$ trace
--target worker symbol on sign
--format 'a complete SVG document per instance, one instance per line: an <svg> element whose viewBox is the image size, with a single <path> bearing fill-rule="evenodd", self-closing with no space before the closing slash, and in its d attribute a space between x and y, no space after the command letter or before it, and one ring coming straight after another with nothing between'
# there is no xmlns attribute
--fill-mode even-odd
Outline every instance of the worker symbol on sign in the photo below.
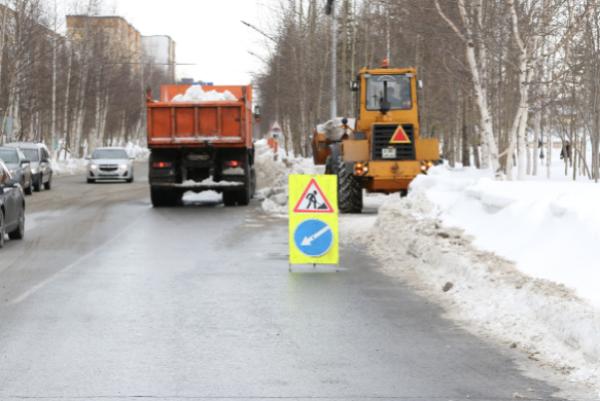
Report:
<svg viewBox="0 0 600 401"><path fill-rule="evenodd" d="M297 203L294 209L294 213L332 213L334 212L333 208L321 189L315 179L312 179L307 186Z"/></svg>

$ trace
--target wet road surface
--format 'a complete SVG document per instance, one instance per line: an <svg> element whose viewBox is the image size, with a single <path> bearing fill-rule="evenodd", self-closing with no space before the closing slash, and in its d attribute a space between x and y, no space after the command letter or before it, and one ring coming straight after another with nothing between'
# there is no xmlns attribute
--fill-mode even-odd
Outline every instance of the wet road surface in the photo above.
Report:
<svg viewBox="0 0 600 401"><path fill-rule="evenodd" d="M201 202L174 209L153 209L150 205L144 167L139 165L135 184L85 184L83 177L56 178L53 190L28 197L26 240L9 242L0 253L0 400L36 399L55 400L122 400L141 399L164 400L246 400L269 399L304 400L510 400L517 396L533 399L550 399L555 388L525 377L505 353L481 341L440 316L442 311L407 287L379 273L374 261L356 249L342 249L342 264L347 270L337 273L287 272L287 223L261 213L256 202L246 208L225 208L219 203Z"/></svg>

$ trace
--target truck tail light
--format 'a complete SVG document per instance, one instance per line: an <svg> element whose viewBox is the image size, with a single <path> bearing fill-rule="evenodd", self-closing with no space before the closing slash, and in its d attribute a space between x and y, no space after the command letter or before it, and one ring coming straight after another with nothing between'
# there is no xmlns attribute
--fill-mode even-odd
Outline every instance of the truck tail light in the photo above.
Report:
<svg viewBox="0 0 600 401"><path fill-rule="evenodd" d="M160 161L162 162L153 162L152 164L152 168L163 169L172 167L172 163L170 162L164 162Z"/></svg>
<svg viewBox="0 0 600 401"><path fill-rule="evenodd" d="M229 161L225 161L224 163L225 167L231 168L235 168L240 167L240 162L237 160L231 160Z"/></svg>

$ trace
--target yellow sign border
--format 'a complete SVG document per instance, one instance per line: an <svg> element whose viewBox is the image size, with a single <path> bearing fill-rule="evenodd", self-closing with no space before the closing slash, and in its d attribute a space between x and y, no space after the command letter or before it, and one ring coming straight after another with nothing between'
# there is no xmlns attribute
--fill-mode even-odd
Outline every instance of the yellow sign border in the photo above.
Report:
<svg viewBox="0 0 600 401"><path fill-rule="evenodd" d="M338 212L337 185L337 176L333 175L304 175L294 174L288 176L288 185L289 239L289 265L306 264L335 265L339 265L339 235ZM302 222L313 219L322 221L330 226L333 234L333 243L328 252L319 257L311 257L303 253L296 245L294 239L294 234L296 229ZM319 212L313 213L295 213L294 209L300 198L313 179L315 180L332 207L334 212L328 213Z"/></svg>

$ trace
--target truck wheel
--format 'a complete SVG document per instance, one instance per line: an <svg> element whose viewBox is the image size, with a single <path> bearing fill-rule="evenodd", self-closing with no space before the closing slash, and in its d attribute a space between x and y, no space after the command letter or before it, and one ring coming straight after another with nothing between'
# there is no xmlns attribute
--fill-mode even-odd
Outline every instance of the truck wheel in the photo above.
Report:
<svg viewBox="0 0 600 401"><path fill-rule="evenodd" d="M177 191L166 189L155 188L151 188L151 200L154 207L172 207L177 205L181 199L181 195Z"/></svg>
<svg viewBox="0 0 600 401"><path fill-rule="evenodd" d="M223 199L224 205L228 207L235 206L237 198L237 193L232 191L226 191L228 192L223 192Z"/></svg>
<svg viewBox="0 0 600 401"><path fill-rule="evenodd" d="M338 204L340 212L345 213L361 213L363 206L362 188L361 184L353 174L347 169L344 161L340 158L337 164L338 188Z"/></svg>
<svg viewBox="0 0 600 401"><path fill-rule="evenodd" d="M253 199L256 193L257 184L256 171L254 167L252 167L251 170L251 196Z"/></svg>

